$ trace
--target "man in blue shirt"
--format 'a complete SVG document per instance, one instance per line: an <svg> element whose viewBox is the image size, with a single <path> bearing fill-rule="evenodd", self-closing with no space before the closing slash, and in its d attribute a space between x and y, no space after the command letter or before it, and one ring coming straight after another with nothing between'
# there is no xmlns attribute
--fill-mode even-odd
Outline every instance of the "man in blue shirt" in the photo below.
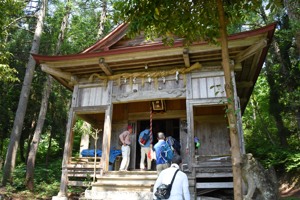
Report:
<svg viewBox="0 0 300 200"><path fill-rule="evenodd" d="M161 157L161 150L162 145L164 145L166 143L165 138L165 136L163 132L159 132L158 135L158 142L155 144L153 148L155 152L156 156L156 167L158 175L162 170L163 170L169 167L169 164L167 160Z"/></svg>
<svg viewBox="0 0 300 200"><path fill-rule="evenodd" d="M150 158L147 156L149 151L150 151L151 140L150 139L150 130L148 125L145 130L144 130L140 133L139 138L138 140L141 147L141 152L140 169L142 170L146 170L145 163L145 157L146 155L147 163L147 169L150 170L151 170L151 158Z"/></svg>

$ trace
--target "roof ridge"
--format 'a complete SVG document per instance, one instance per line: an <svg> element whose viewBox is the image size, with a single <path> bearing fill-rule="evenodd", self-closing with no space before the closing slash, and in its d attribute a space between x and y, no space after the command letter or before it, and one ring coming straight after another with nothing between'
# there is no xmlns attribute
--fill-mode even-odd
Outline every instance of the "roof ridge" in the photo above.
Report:
<svg viewBox="0 0 300 200"><path fill-rule="evenodd" d="M125 34L124 34L127 30L128 24L126 23L124 23L118 26L111 32L103 38L99 40L94 44L91 46L80 52L80 54L84 53L88 53L96 51L96 50L104 47L104 49L109 49L110 45L111 46L120 40ZM121 38L120 36L121 33Z"/></svg>

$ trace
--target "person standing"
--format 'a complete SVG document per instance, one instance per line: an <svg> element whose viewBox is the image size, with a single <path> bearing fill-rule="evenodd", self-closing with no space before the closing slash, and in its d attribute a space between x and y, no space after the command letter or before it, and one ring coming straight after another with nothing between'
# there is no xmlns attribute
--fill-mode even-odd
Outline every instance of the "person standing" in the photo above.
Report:
<svg viewBox="0 0 300 200"><path fill-rule="evenodd" d="M161 171L169 167L169 164L166 159L164 159L161 155L162 146L166 144L165 137L164 133L163 132L159 132L158 135L158 142L154 145L153 150L155 151L156 157L156 166L157 172L159 175Z"/></svg>
<svg viewBox="0 0 300 200"><path fill-rule="evenodd" d="M128 125L127 130L123 132L119 135L119 138L122 144L121 151L122 149L122 159L119 171L127 171L128 169L129 164L130 160L130 147L131 143L130 134L134 133L133 132L132 127L131 125Z"/></svg>
<svg viewBox="0 0 300 200"><path fill-rule="evenodd" d="M150 129L148 125L146 128L146 129L141 132L138 139L141 148L141 152L140 169L142 170L146 170L145 163L145 157L146 155L147 163L147 170L151 170L151 159L152 158L148 157L148 153L150 150L151 141L150 140Z"/></svg>
<svg viewBox="0 0 300 200"><path fill-rule="evenodd" d="M190 200L190 196L188 179L186 174L183 172L179 170L175 177L171 190L169 199L172 200ZM182 158L178 155L174 155L172 159L172 163L170 167L161 171L154 185L153 192L153 199L157 199L158 198L154 195L156 191L158 186L162 184L166 184L166 185L170 184L175 173L177 169L180 169L180 166L182 162Z"/></svg>

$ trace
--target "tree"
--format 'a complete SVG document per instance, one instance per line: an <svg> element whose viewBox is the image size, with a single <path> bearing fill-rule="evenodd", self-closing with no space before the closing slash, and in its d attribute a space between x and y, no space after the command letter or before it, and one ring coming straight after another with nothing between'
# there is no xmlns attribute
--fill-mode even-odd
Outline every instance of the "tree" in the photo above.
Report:
<svg viewBox="0 0 300 200"><path fill-rule="evenodd" d="M263 68L252 94L250 101L243 116L243 120L245 128L245 138L247 151L250 151L266 167L274 166L278 177L285 176L290 172L298 174L299 164L300 166L299 157L300 130L300 119L299 115L300 105L300 75L299 49L298 42L300 20L298 7L300 1L274 1L269 4L263 4L259 12L260 17L255 20L249 19L249 25L255 27L275 21L277 21L277 29Z"/></svg>
<svg viewBox="0 0 300 200"><path fill-rule="evenodd" d="M1 111L0 120L0 162L1 162L5 144L4 145L4 140L7 136L9 131L10 123L10 117L12 113L10 109L11 107L13 94L12 93L13 90L11 84L18 84L20 81L18 77L18 71L14 68L9 65L9 61L12 56L7 47L8 39L9 34L16 29L16 23L22 18L23 14L21 11L25 6L24 2L20 1L5 1L1 2L0 13L1 16L0 21L0 94L2 98L0 98L0 113Z"/></svg>
<svg viewBox="0 0 300 200"><path fill-rule="evenodd" d="M99 27L97 37L99 39L103 36L104 32L104 26L107 19L107 0L102 0L102 11L100 17Z"/></svg>
<svg viewBox="0 0 300 200"><path fill-rule="evenodd" d="M40 109L40 111L37 124L31 144L30 150L27 161L26 180L26 184L27 188L31 191L33 191L34 187L34 172L36 156L37 151L40 139L40 136L43 128L46 115L47 111L47 107L51 90L53 79L50 75L47 75L47 79L45 83L44 88L43 97ZM68 21L70 13L70 9L69 0L68 0L66 5L65 12L61 25L61 27L56 47L56 51L55 54L58 55L60 51L62 43L63 43L64 39L65 31L68 24Z"/></svg>
<svg viewBox="0 0 300 200"><path fill-rule="evenodd" d="M299 99L300 95L299 78L300 71L299 64L299 52L298 48L299 22L300 18L292 7L296 5L298 1L291 1L293 2L284 1L285 4L279 4L274 7L268 15L266 13L263 7L259 10L262 17L261 23L267 23L276 19L278 22L278 30L275 34L274 41L270 49L270 53L266 61L266 74L270 89L269 92L269 97L270 106L269 113L274 117L277 129L278 136L281 147L288 148L288 139L294 132L285 121L288 115L293 115L298 125L298 130L300 127L300 119L299 115L300 105Z"/></svg>
<svg viewBox="0 0 300 200"><path fill-rule="evenodd" d="M30 54L26 68L26 72L22 88L18 106L11 135L10 138L10 142L8 148L4 165L2 185L6 186L7 182L12 182L12 173L15 167L16 157L20 139L25 115L28 101L30 92L30 88L33 77L36 62ZM39 49L40 41L43 28L43 22L45 17L47 2L47 0L43 0L41 8L37 18L37 23L34 36L32 43L31 53L38 53Z"/></svg>

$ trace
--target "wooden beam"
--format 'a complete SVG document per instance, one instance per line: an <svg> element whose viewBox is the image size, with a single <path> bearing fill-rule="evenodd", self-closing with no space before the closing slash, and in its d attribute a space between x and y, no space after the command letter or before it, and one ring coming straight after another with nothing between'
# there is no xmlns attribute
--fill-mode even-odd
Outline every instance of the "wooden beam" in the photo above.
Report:
<svg viewBox="0 0 300 200"><path fill-rule="evenodd" d="M42 65L42 71L46 72L47 73L57 77L67 79L65 80L71 81L71 75L72 77L71 73L62 72L62 71L55 69L53 69L49 67L46 65L42 64L41 67Z"/></svg>
<svg viewBox="0 0 300 200"><path fill-rule="evenodd" d="M163 49L150 51L140 52L132 52L124 54L106 55L105 58L106 63L115 62L132 62L133 60L152 59L161 58L161 55L167 56L177 56L182 55L182 47L175 47L177 48ZM67 67L84 66L99 64L99 58L94 57L92 58L76 59L60 61L55 62L51 61L47 62L48 65L51 65L51 67L58 68L62 67L67 68ZM198 53L211 51L220 50L220 46L216 45L207 44L203 45L197 45L189 47L189 54L193 54ZM261 37L261 35L257 36L251 37L246 40L235 40L229 41L229 48L233 48L244 47L253 44L253 42L258 41Z"/></svg>
<svg viewBox="0 0 300 200"><path fill-rule="evenodd" d="M189 49L188 48L184 48L183 53L183 60L184 58L185 67L190 67L190 62L189 53Z"/></svg>
<svg viewBox="0 0 300 200"><path fill-rule="evenodd" d="M111 76L113 73L113 72L107 63L106 63L104 58L100 58L99 61L99 65L100 67L104 72L107 76Z"/></svg>
<svg viewBox="0 0 300 200"><path fill-rule="evenodd" d="M90 114L101 113L105 113L106 108L107 110L107 105L103 106L88 106L78 107L74 107L74 112L76 112L76 114Z"/></svg>
<svg viewBox="0 0 300 200"><path fill-rule="evenodd" d="M253 55L258 51L264 48L267 44L267 40L265 39L263 39L249 47L243 51L237 54L235 58L235 62L237 63L241 62L246 59Z"/></svg>
<svg viewBox="0 0 300 200"><path fill-rule="evenodd" d="M168 111L163 114L157 113L159 114L153 114L153 118L154 120L161 119L181 118L186 118L186 111L184 110L171 110L173 111ZM129 113L128 116L128 120L132 120L131 121L143 119L145 120L149 118L149 113L147 112L139 112L137 113Z"/></svg>

